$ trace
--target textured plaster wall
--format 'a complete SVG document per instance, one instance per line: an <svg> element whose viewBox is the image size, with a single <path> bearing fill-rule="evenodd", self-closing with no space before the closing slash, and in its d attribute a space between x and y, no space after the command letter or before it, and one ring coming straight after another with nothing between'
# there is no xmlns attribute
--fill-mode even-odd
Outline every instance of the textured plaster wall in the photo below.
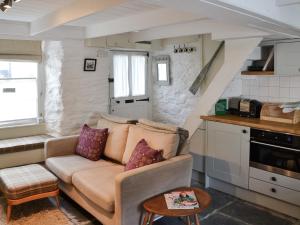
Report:
<svg viewBox="0 0 300 225"><path fill-rule="evenodd" d="M189 88L192 83L199 73L202 66L201 63L201 41L198 41L187 44L190 46L196 47L196 51L192 53L178 53L176 54L173 52L174 46L173 44L169 44L164 46L163 50L153 52L153 56L162 55L170 55L170 62L171 84L170 86L162 86L158 85L155 81L157 77L154 77L154 81L152 93L153 97L153 105L152 110L153 120L158 121L180 125L183 125L185 119L189 114L198 97L198 95L195 96L189 92Z"/></svg>
<svg viewBox="0 0 300 225"><path fill-rule="evenodd" d="M201 40L189 43L188 46L196 47L197 52L189 53L184 53L178 54L173 53L174 44L169 44L164 46L163 50L153 52L153 56L162 55L170 55L171 61L171 86L160 86L155 82L156 78L153 73L153 79L154 81L152 93L153 97L153 109L152 107L153 120L158 121L175 124L181 126L183 125L186 119L194 108L197 100L200 96L201 91L199 90L195 96L189 92L189 88L201 70L202 66L202 55L201 50L202 48ZM242 81L239 73L228 86L224 92L222 97L226 98L233 96L238 96L242 94ZM179 44L184 45L179 42L176 46ZM209 59L212 56L208 56Z"/></svg>
<svg viewBox="0 0 300 225"><path fill-rule="evenodd" d="M52 133L61 135L65 135L78 132L79 128L83 123L87 123L91 124L95 123L97 116L99 112L107 112L108 106L108 83L107 79L109 74L110 62L108 54L104 52L99 52L97 48L86 48L83 41L71 40L67 41L47 41L43 43L46 87L45 96L45 120L47 125L47 129ZM97 58L97 68L95 72L83 72L84 58Z"/></svg>

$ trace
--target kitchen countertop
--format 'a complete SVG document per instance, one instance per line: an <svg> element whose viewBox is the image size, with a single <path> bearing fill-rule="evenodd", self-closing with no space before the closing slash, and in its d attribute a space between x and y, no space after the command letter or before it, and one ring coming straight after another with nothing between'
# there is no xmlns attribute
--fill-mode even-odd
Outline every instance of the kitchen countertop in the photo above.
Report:
<svg viewBox="0 0 300 225"><path fill-rule="evenodd" d="M219 122L237 125L266 130L272 131L276 132L287 133L300 136L300 123L296 124L291 124L283 123L268 121L261 120L258 118L249 118L241 117L233 115L212 115L208 116L201 116L200 118L204 120L211 121Z"/></svg>

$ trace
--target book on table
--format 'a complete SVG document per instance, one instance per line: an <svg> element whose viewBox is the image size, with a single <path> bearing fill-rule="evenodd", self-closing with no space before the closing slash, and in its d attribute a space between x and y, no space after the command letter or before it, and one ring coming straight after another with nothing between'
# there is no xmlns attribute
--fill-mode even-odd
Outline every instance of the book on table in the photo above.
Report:
<svg viewBox="0 0 300 225"><path fill-rule="evenodd" d="M172 192L164 194L164 195L168 209L190 209L199 208L199 205L195 194L194 191L176 191Z"/></svg>

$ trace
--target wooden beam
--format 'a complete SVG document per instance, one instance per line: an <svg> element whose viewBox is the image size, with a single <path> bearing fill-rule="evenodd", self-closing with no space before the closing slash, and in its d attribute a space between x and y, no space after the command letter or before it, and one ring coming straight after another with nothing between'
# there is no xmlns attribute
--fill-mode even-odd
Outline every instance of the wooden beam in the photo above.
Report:
<svg viewBox="0 0 300 225"><path fill-rule="evenodd" d="M276 0L276 5L280 7L291 5L300 4L300 0Z"/></svg>
<svg viewBox="0 0 300 225"><path fill-rule="evenodd" d="M130 35L130 42L148 41L167 38L176 37L191 35L196 35L203 34L212 33L212 39L216 39L220 40L229 39L252 37L257 37L266 36L271 33L264 32L256 29L248 28L244 26L235 25L227 24L208 19L200 20L189 22L158 27L145 30L138 32L132 32Z"/></svg>
<svg viewBox="0 0 300 225"><path fill-rule="evenodd" d="M31 35L35 35L54 28L75 20L85 16L87 16L97 12L103 11L113 7L121 4L131 0L100 0L102 1L96 0L77 0L62 8L61 8L56 11L49 14L32 22L30 27Z"/></svg>
<svg viewBox="0 0 300 225"><path fill-rule="evenodd" d="M125 17L118 19L88 26L86 29L86 37L91 38L110 35L142 30L165 25L180 23L188 21L197 20L203 18L201 15L197 15L176 10L164 8L158 9L130 16Z"/></svg>

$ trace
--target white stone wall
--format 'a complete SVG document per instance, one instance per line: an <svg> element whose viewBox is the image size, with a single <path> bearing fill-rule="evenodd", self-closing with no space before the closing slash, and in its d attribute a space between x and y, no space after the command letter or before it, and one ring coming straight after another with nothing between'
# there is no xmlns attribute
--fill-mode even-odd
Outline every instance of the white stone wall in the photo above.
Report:
<svg viewBox="0 0 300 225"><path fill-rule="evenodd" d="M45 118L47 126L50 132L62 135L72 134L78 132L81 125L86 122L91 123L95 123L95 118L99 112L107 112L108 108L108 79L110 64L110 60L108 54L95 48L88 48L84 46L84 41L70 40L65 41L48 41L44 42L44 58L46 83L45 104ZM97 58L97 67L95 72L83 72L84 58Z"/></svg>
<svg viewBox="0 0 300 225"><path fill-rule="evenodd" d="M176 55L173 51L174 45L166 45L163 50L154 52L152 56L163 55L170 55L170 62L171 86L160 86L155 82L156 78L153 73L153 77L154 83L152 92L153 98L152 105L153 103L152 112L153 120L158 121L180 125L182 125L192 109L195 102L198 97L198 95L195 96L189 92L189 88L199 73L202 66L201 63L201 42L195 42L189 43L189 47L190 46L196 47L196 52L190 53L178 53Z"/></svg>

